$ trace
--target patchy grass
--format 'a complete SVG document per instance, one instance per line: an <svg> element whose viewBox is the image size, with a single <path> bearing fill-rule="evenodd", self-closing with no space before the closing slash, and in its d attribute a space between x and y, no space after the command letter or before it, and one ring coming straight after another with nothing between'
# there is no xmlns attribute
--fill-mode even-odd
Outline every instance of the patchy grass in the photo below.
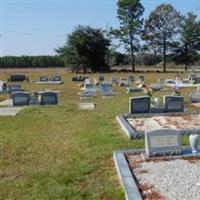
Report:
<svg viewBox="0 0 200 200"><path fill-rule="evenodd" d="M94 111L78 111L79 98L77 94L79 90L78 84L70 82L72 75L62 69L44 70L25 70L31 80L35 80L41 75L45 74L50 75L55 73L64 77L64 84L52 86L48 85L36 85L33 83L23 83L22 87L26 90L37 90L50 88L61 91L59 106L34 106L21 111L16 117L0 117L0 199L40 200L59 199L79 200L80 199L92 200L96 199L109 200L120 200L124 198L123 192L119 184L112 158L112 151L128 148L140 148L144 146L143 140L130 141L122 135L120 128L115 119L115 116L128 111L128 98L133 94L126 94L126 89L114 87L117 92L115 98L103 99L99 97L94 98L94 102L97 106ZM176 75L171 73L163 74L149 73L144 75L147 83L158 80L156 78L169 78ZM1 71L0 76L0 80L7 80L10 70ZM120 73L116 74L105 74L107 78L113 75L121 77L125 77L129 74ZM154 92L153 97L159 96L161 99L164 94L169 94L169 92ZM187 96L193 89L186 89L181 92ZM89 77L98 77L98 74L92 75L90 73ZM187 107L189 99L185 98ZM6 97L1 95L0 100ZM186 137L183 143L187 143ZM141 92L134 95L141 95Z"/></svg>

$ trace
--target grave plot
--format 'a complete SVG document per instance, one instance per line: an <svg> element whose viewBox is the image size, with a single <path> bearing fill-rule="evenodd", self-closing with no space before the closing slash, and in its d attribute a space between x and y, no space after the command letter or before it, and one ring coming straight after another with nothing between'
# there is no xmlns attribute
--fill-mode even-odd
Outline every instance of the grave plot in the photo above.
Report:
<svg viewBox="0 0 200 200"><path fill-rule="evenodd" d="M121 127L123 131L129 138L130 139L136 139L143 138L145 130L151 130L163 128L169 128L179 130L181 134L188 134L193 131L200 131L200 114L198 113L158 113L154 114L145 114L125 115L117 116L116 118Z"/></svg>
<svg viewBox="0 0 200 200"><path fill-rule="evenodd" d="M62 77L60 76L55 75L55 76L50 77L50 78L47 76L43 76L39 77L39 81L35 81L35 84L63 84Z"/></svg>
<svg viewBox="0 0 200 200"><path fill-rule="evenodd" d="M191 147L182 147L180 139L180 135L179 131L170 129L160 129L160 130L145 132L145 149L135 150L137 149L130 150L118 151L113 153L114 160L119 179L124 190L126 200L166 200L190 200L188 199L196 200L200 200L200 189L199 191L200 183L199 181L200 173L199 169L200 165L200 155L198 143L198 134L191 134L189 137Z"/></svg>
<svg viewBox="0 0 200 200"><path fill-rule="evenodd" d="M82 110L94 110L95 106L96 105L92 102L83 102L79 103L79 109Z"/></svg>

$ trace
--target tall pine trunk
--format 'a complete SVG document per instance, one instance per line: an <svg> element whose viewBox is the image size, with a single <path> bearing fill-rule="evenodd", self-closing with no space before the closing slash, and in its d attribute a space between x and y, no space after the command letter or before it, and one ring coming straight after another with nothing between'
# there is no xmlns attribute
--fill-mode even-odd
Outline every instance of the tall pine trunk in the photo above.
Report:
<svg viewBox="0 0 200 200"><path fill-rule="evenodd" d="M163 72L166 72L166 38L164 35L163 42Z"/></svg>
<svg viewBox="0 0 200 200"><path fill-rule="evenodd" d="M132 72L135 72L135 58L134 51L133 42L132 35L130 35L130 39L131 53L131 60Z"/></svg>

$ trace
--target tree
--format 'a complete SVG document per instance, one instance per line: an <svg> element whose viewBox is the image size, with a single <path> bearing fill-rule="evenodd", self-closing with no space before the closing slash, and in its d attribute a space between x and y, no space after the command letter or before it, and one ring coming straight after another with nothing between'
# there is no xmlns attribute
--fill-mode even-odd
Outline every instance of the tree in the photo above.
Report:
<svg viewBox="0 0 200 200"><path fill-rule="evenodd" d="M88 26L79 26L69 35L68 36L67 43L62 47L56 50L63 59L68 66L71 67L72 71L78 71L83 70L85 74L89 69L93 72L108 70L109 68L106 64L105 60L110 42L104 35L102 30L100 29L95 29Z"/></svg>
<svg viewBox="0 0 200 200"><path fill-rule="evenodd" d="M140 33L142 28L143 22L142 16L144 11L144 8L140 2L140 0L118 0L117 6L118 6L117 12L117 16L119 20L120 24L120 25L119 29L112 30L112 33L116 35L116 37L120 39L121 42L125 44L125 47L129 53L131 58L131 61L132 71L135 72L135 53L138 49L138 41L137 37Z"/></svg>
<svg viewBox="0 0 200 200"><path fill-rule="evenodd" d="M161 4L153 11L151 13L149 17L145 22L144 30L142 36L143 39L147 41L148 45L157 53L163 55L163 71L166 72L166 58L167 54L171 52L175 47L177 43L177 34L179 33L180 27L181 17L179 13L176 9L174 9L172 5L168 4Z"/></svg>
<svg viewBox="0 0 200 200"><path fill-rule="evenodd" d="M181 28L180 33L181 33L180 44L178 48L177 47L177 52L176 61L179 63L184 63L185 65L185 71L187 71L188 65L194 63L194 61L198 60L198 54L200 50L200 21L197 20L197 15L191 12L189 12L186 17L183 17L183 20L181 24Z"/></svg>

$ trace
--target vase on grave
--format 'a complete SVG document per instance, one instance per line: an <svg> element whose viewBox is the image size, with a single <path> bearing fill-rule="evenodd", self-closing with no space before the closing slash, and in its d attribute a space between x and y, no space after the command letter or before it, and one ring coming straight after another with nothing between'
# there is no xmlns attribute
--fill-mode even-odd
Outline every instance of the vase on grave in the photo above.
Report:
<svg viewBox="0 0 200 200"><path fill-rule="evenodd" d="M199 134L195 133L193 133L189 135L189 141L192 151L193 154L197 153L198 151L199 138Z"/></svg>

